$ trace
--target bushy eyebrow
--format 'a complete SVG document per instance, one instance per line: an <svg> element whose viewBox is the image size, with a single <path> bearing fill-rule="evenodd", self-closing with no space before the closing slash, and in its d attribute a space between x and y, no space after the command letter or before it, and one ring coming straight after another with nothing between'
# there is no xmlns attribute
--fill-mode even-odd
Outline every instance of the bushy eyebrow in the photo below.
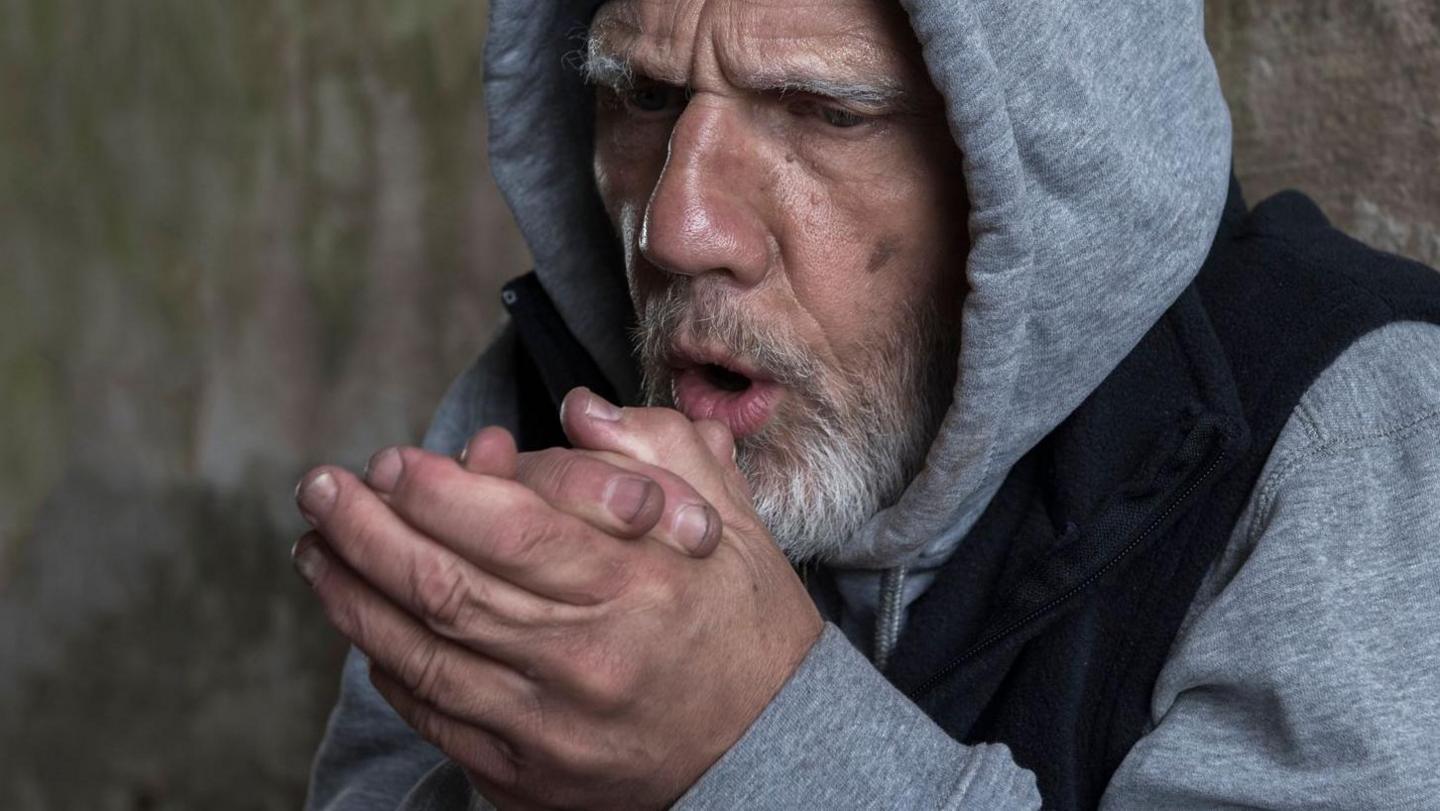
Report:
<svg viewBox="0 0 1440 811"><path fill-rule="evenodd" d="M904 110L909 110L913 107L909 92L901 85L888 83L867 83L829 80L824 78L793 75L778 75L773 77L755 76L745 83L756 90L776 92L782 96L797 93L807 94L865 107Z"/></svg>
<svg viewBox="0 0 1440 811"><path fill-rule="evenodd" d="M807 94L867 108L909 112L917 111L918 106L909 90L898 82L886 81L874 82L839 80L796 72L767 72L736 78L737 85L754 92L773 93L782 97L793 94ZM583 50L577 54L579 71L588 84L623 91L633 88L639 75L628 53L612 50L604 38L592 32L587 36ZM647 76L656 81L679 85L672 77Z"/></svg>
<svg viewBox="0 0 1440 811"><path fill-rule="evenodd" d="M585 36L583 49L571 55L572 65L577 68L587 84L619 90L629 89L634 85L635 73L632 63L627 54L610 50L603 39L596 32L591 32Z"/></svg>

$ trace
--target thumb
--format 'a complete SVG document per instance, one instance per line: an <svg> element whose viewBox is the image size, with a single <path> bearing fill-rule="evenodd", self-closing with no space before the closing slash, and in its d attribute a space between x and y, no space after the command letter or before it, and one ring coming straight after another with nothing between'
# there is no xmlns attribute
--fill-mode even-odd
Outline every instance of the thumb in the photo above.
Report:
<svg viewBox="0 0 1440 811"><path fill-rule="evenodd" d="M568 394L562 406L561 419L566 435L576 448L612 452L673 473L685 480L724 515L727 525L751 512L749 492L735 464L735 443L724 424L708 420L695 423L676 410L663 408L618 408L584 388L577 388Z"/></svg>

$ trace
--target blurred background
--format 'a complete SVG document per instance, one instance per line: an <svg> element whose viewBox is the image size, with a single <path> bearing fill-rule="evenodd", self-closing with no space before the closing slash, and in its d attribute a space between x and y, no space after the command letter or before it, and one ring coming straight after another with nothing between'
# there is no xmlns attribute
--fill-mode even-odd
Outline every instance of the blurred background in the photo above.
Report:
<svg viewBox="0 0 1440 811"><path fill-rule="evenodd" d="M295 478L311 464L329 460L357 467L380 445L417 440L448 381L472 359L496 328L498 284L528 269L527 256L487 173L480 61L487 14L484 0L0 0L0 809L285 809L301 804L310 759L333 700L341 646L289 566L288 547L303 529L290 500ZM1206 19L1236 123L1238 172L1252 202L1287 186L1308 190L1343 228L1383 248L1440 265L1440 0L1210 0Z"/></svg>

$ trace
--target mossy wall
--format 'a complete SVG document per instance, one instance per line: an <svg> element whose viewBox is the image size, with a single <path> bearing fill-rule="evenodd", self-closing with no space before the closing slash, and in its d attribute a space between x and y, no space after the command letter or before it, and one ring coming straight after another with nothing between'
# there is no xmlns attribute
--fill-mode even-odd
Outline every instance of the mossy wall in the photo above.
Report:
<svg viewBox="0 0 1440 811"><path fill-rule="evenodd" d="M379 445L418 438L447 381L475 355L495 326L497 283L529 266L487 175L479 63L486 5L478 0L125 0L0 0L0 809L293 808L299 805L310 757L332 699L340 646L290 569L286 550L301 530L289 494L298 473L321 459L357 466ZM1342 225L1384 247L1440 264L1440 6L1432 0L1213 0L1207 17L1237 124L1237 167L1253 200L1288 185L1311 190Z"/></svg>

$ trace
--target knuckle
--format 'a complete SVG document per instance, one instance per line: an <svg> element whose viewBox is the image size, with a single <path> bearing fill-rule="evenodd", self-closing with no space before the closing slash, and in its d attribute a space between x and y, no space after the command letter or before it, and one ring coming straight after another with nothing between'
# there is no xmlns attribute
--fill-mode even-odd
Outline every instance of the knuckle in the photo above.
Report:
<svg viewBox="0 0 1440 811"><path fill-rule="evenodd" d="M649 464L658 464L667 449L673 446L678 438L694 437L692 422L677 410L666 408L651 407L633 409L635 418L631 423L630 440L635 454Z"/></svg>
<svg viewBox="0 0 1440 811"><path fill-rule="evenodd" d="M687 601L695 596L689 592L689 581L684 575L683 570L677 570L671 555L653 556L624 562L623 569L617 576L623 577L624 603L626 610L660 616L674 616L678 609L688 605Z"/></svg>
<svg viewBox="0 0 1440 811"><path fill-rule="evenodd" d="M457 630L473 598L473 588L462 561L457 556L424 556L418 559L411 573L411 600L431 627L445 632Z"/></svg>
<svg viewBox="0 0 1440 811"><path fill-rule="evenodd" d="M610 602L629 589L638 570L629 559L615 556L605 558L601 564L594 569L590 586L591 597L596 604Z"/></svg>
<svg viewBox="0 0 1440 811"><path fill-rule="evenodd" d="M594 462L575 453L562 450L558 452L554 460L549 483L551 490L541 494L551 500L569 500L593 496L596 491L596 482L604 479L598 475Z"/></svg>
<svg viewBox="0 0 1440 811"><path fill-rule="evenodd" d="M572 454L562 448L550 448L525 455L524 461L519 467L519 478L521 482L538 491L542 491L554 488L558 482L562 480L570 464Z"/></svg>
<svg viewBox="0 0 1440 811"><path fill-rule="evenodd" d="M636 668L627 657L605 654L595 654L590 657L582 692L586 701L595 712L603 717L612 717L624 714L636 701L639 680Z"/></svg>
<svg viewBox="0 0 1440 811"><path fill-rule="evenodd" d="M513 566L522 566L536 557L543 548L549 544L554 537L556 530L553 522L531 511L526 511L510 524L509 531L500 534L495 541L495 555Z"/></svg>
<svg viewBox="0 0 1440 811"><path fill-rule="evenodd" d="M676 578L661 575L645 578L644 597L647 604L658 609L668 611L669 607L681 604L685 598L685 592L682 582Z"/></svg>
<svg viewBox="0 0 1440 811"><path fill-rule="evenodd" d="M411 647L402 660L403 664L400 675L404 686L423 702L433 704L441 693L443 678L443 662L438 645L434 641L421 636Z"/></svg>
<svg viewBox="0 0 1440 811"><path fill-rule="evenodd" d="M365 613L359 601L343 598L324 602L325 610L332 623L342 634L362 647L366 647L370 641L366 632Z"/></svg>
<svg viewBox="0 0 1440 811"><path fill-rule="evenodd" d="M624 556L598 556L586 570L582 578L572 582L567 595L567 600L581 606L595 607L612 603L628 591L636 575L633 566L634 561Z"/></svg>
<svg viewBox="0 0 1440 811"><path fill-rule="evenodd" d="M710 419L705 419L694 423L694 430L699 437L708 442L715 442L723 439L728 432L720 422Z"/></svg>
<svg viewBox="0 0 1440 811"><path fill-rule="evenodd" d="M705 446L714 449L728 449L733 448L733 435L727 426L715 420L704 420L695 424L695 431Z"/></svg>
<svg viewBox="0 0 1440 811"><path fill-rule="evenodd" d="M679 439L694 439L696 435L694 424L691 420L679 411L672 409L654 409L653 424L653 429L663 441L673 442Z"/></svg>

